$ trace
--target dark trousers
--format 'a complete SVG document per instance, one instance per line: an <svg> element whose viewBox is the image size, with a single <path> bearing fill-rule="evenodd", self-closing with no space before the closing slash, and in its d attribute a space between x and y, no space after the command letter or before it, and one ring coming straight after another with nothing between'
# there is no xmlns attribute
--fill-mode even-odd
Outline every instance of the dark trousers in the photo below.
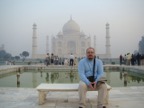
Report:
<svg viewBox="0 0 144 108"><path fill-rule="evenodd" d="M70 66L73 66L74 60L72 59L70 59Z"/></svg>

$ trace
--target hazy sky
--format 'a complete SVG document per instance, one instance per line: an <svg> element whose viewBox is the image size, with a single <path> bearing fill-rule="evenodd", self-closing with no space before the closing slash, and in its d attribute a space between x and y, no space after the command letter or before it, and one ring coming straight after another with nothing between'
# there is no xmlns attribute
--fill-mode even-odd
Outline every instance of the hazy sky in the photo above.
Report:
<svg viewBox="0 0 144 108"><path fill-rule="evenodd" d="M141 39L144 34L144 0L0 0L0 45L4 43L6 51L12 54L13 56L18 55L23 51L27 51L31 53L32 47L32 27L33 23L37 23L38 44L39 48L38 49L39 53L44 54L46 51L46 36L49 35L49 36L53 35L55 36L58 32L62 30L63 25L69 20L71 15L73 19L79 24L81 30L87 35L91 36L96 35L97 48L97 53L105 53L105 38L106 34L105 25L108 22L110 25L110 36L112 57L117 57L121 54L124 54L128 52L133 53L133 51L138 49L138 43Z"/></svg>

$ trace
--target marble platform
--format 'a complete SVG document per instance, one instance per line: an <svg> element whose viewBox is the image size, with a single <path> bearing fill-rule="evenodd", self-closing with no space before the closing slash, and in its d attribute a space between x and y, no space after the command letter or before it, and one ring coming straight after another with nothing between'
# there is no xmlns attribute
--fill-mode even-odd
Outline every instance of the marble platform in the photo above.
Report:
<svg viewBox="0 0 144 108"><path fill-rule="evenodd" d="M45 104L41 105L38 104L38 93L36 89L34 88L15 88L5 87L7 88L0 87L0 108L78 108L78 100L79 100L78 96L78 92L74 91L75 92L49 92L46 98L47 98L47 102ZM108 108L143 108L144 104L144 86L138 87L134 86L136 87L113 87L109 95L109 104ZM89 91L87 94L87 108L96 108L97 102L97 92Z"/></svg>

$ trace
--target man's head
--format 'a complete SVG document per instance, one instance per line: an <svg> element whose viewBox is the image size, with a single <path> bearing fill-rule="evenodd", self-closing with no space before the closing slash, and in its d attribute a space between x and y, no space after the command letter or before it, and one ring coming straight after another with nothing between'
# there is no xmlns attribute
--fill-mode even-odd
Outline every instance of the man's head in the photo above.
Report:
<svg viewBox="0 0 144 108"><path fill-rule="evenodd" d="M91 59L95 58L95 49L91 47L90 47L86 49L86 55L88 59L93 60Z"/></svg>

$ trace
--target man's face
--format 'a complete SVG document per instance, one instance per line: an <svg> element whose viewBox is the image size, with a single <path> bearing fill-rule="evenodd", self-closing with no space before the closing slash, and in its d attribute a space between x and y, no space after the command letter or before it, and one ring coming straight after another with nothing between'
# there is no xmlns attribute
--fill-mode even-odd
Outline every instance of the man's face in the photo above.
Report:
<svg viewBox="0 0 144 108"><path fill-rule="evenodd" d="M92 60L95 56L95 53L93 49L88 49L86 53L88 59Z"/></svg>

